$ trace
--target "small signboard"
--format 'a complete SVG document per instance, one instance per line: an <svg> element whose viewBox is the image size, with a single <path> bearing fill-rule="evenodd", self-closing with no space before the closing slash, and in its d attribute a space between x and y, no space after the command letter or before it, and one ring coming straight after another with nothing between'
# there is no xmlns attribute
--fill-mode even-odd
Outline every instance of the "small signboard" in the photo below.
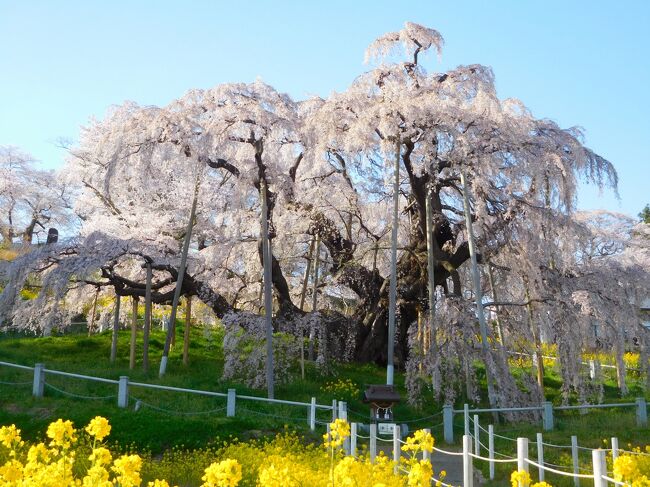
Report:
<svg viewBox="0 0 650 487"><path fill-rule="evenodd" d="M394 434L395 424L393 423L378 423L378 433L381 434L388 435L392 435Z"/></svg>

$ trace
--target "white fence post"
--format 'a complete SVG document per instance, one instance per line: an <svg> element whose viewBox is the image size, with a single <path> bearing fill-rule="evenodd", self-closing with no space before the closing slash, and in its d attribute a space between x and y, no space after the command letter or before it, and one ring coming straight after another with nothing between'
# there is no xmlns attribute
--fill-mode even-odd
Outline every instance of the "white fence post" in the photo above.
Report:
<svg viewBox="0 0 650 487"><path fill-rule="evenodd" d="M334 400L332 400L332 422L334 422L337 418L337 402L334 398Z"/></svg>
<svg viewBox="0 0 650 487"><path fill-rule="evenodd" d="M464 405L464 435L470 436L470 432L469 421L470 420L469 415L469 406L466 402Z"/></svg>
<svg viewBox="0 0 650 487"><path fill-rule="evenodd" d="M488 426L488 442L489 458L491 461L489 463L489 474L490 480L494 480L495 472L495 464L492 460L494 460L494 427L491 423Z"/></svg>
<svg viewBox="0 0 650 487"><path fill-rule="evenodd" d="M600 449L592 450L593 473L594 479L594 487L607 487L607 481L602 478L602 476L607 474L607 467L606 462L605 451Z"/></svg>
<svg viewBox="0 0 650 487"><path fill-rule="evenodd" d="M474 453L478 455L480 454L480 429L479 418L477 414L476 413L473 417L474 423Z"/></svg>
<svg viewBox="0 0 650 487"><path fill-rule="evenodd" d="M471 441L471 437L468 435L463 435L463 487L473 487L473 470L472 457L470 456L472 444Z"/></svg>
<svg viewBox="0 0 650 487"><path fill-rule="evenodd" d="M394 473L397 474L399 466L401 451L401 447L400 443L401 439L400 425L395 424L393 431L393 459L395 463L394 469Z"/></svg>
<svg viewBox="0 0 650 487"><path fill-rule="evenodd" d="M234 417L236 413L236 390L234 389L228 389L227 402L226 412L227 417Z"/></svg>
<svg viewBox="0 0 650 487"><path fill-rule="evenodd" d="M356 457L357 453L357 432L358 424L354 421L351 425L350 447L350 451L349 454L354 457Z"/></svg>
<svg viewBox="0 0 650 487"><path fill-rule="evenodd" d="M528 446L528 438L519 437L517 440L517 470L529 472L529 466L527 462L529 450ZM522 487L522 483L520 481L519 486Z"/></svg>
<svg viewBox="0 0 650 487"><path fill-rule="evenodd" d="M571 437L572 463L573 465L573 473L577 475L579 472L579 464L578 449L577 436L573 435ZM580 483L580 477L574 477L574 486L579 487Z"/></svg>
<svg viewBox="0 0 650 487"><path fill-rule="evenodd" d="M636 398L636 403L637 409L636 414L637 422L637 426L641 427L647 425L647 408L645 398L639 397L641 398Z"/></svg>
<svg viewBox="0 0 650 487"><path fill-rule="evenodd" d="M431 453L433 453L426 450L424 450L423 453L423 460L428 460L430 463L431 461ZM425 428L424 431L429 434L431 434L431 430L429 428Z"/></svg>
<svg viewBox="0 0 650 487"><path fill-rule="evenodd" d="M347 407L347 403L343 401L339 401L338 405L339 407L339 412L338 417L343 420L348 421ZM348 455L350 451L350 438L346 438L343 443L344 450Z"/></svg>
<svg viewBox="0 0 650 487"><path fill-rule="evenodd" d="M443 405L443 421L444 437L444 441L448 444L452 444L454 440L453 427L453 405Z"/></svg>
<svg viewBox="0 0 650 487"><path fill-rule="evenodd" d="M369 434L370 438L369 441L370 457L371 463L375 464L375 460L377 452L377 423L371 423L369 430L370 430Z"/></svg>
<svg viewBox="0 0 650 487"><path fill-rule="evenodd" d="M313 431L315 430L316 420L316 398L312 396L309 412L309 422L310 430Z"/></svg>
<svg viewBox="0 0 650 487"><path fill-rule="evenodd" d="M545 431L549 431L553 429L554 425L553 411L553 407L551 402L546 401L542 403L543 407L543 428Z"/></svg>
<svg viewBox="0 0 650 487"><path fill-rule="evenodd" d="M544 463L543 438L542 433L537 433L536 437L537 449L537 462L540 466L538 468L538 478L540 482L544 481L545 475L544 477L545 472L543 467Z"/></svg>
<svg viewBox="0 0 650 487"><path fill-rule="evenodd" d="M33 396L38 398L43 397L44 390L45 378L44 365L41 363L37 363L34 368L33 385Z"/></svg>
<svg viewBox="0 0 650 487"><path fill-rule="evenodd" d="M338 401L338 419L342 419L347 421L347 406L346 402L342 401Z"/></svg>
<svg viewBox="0 0 650 487"><path fill-rule="evenodd" d="M129 376L120 376L118 384L118 407L123 408L128 407L129 394L128 393L128 388Z"/></svg>
<svg viewBox="0 0 650 487"><path fill-rule="evenodd" d="M618 458L619 454L619 445L618 438L616 437L612 437L611 439L611 443L612 459L615 460Z"/></svg>

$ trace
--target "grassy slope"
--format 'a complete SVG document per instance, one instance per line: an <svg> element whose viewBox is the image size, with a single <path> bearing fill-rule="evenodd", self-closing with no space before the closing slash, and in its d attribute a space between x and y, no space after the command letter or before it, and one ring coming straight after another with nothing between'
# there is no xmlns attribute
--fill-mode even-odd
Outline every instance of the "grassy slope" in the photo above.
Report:
<svg viewBox="0 0 650 487"><path fill-rule="evenodd" d="M172 414L147 407L134 411L135 398L159 408L187 413L218 409L225 406L225 400L199 396L131 388L132 401L127 409L117 409L116 398L94 400L70 397L47 386L44 399L32 399L30 384L15 386L0 383L0 424L17 423L28 439L40 436L49 422L60 417L71 419L79 427L98 414L108 417L114 427L111 437L121 445L130 444L136 449L149 449L155 454L174 446L201 447L232 436L242 439L273 434L287 425L306 435L310 441L320 438L307 430L307 409L289 406L267 405L263 403L238 401L236 418L225 418L225 410L207 415ZM128 331L120 332L117 362L109 364L110 332L93 336L75 335L41 338L0 336L0 360L28 365L42 361L48 368L114 379L127 374L132 381L152 382L181 387L225 392L226 388L233 387L241 394L264 395L264 391L255 391L220 379L223 363L220 335L216 332L206 337L201 329L193 328L190 366L183 366L180 359L181 343L177 344L170 358L167 375L159 380L157 373L164 336L161 331L154 331L151 341L151 371L142 372L140 361L135 371L128 368ZM571 434L578 435L581 446L602 446L602 439L618 435L622 445L648 443L649 430L635 428L633 410L616 410L596 410L586 415L564 412L557 415L556 430L545 433L545 442L568 446ZM361 390L363 384L384 382L384 369L368 364L338 364L332 376L324 376L308 363L305 381L298 377L291 384L277 387L275 397L308 402L314 395L320 404L329 404L334 397L323 389L326 382L339 378L352 380ZM409 424L409 428L432 427L435 438L442 439L440 405L432 401L419 411L403 403L396 408L395 414L400 422L435 415L427 420ZM46 381L56 388L83 396L103 397L116 394L116 386L49 375ZM540 429L539 424L498 424L494 431L512 438L522 434L532 439ZM31 382L32 373L0 366L0 382ZM368 408L355 396L336 398L349 401L351 421L365 421ZM558 402L560 379L549 370L545 381L547 397ZM570 464L569 450L550 449L546 459L554 463ZM606 402L619 401L614 383L610 379L605 386ZM497 451L514 453L514 442L496 438ZM457 439L462 433L462 418L459 414L454 420ZM403 398L405 394L402 374L396 374L396 381ZM497 470L502 482L512 467ZM632 397L641 394L638 386L632 379ZM486 426L493 419L483 414L480 423ZM321 411L319 420L326 421L329 415ZM531 456L537 454L531 445ZM177 335L182 338L182 325Z"/></svg>

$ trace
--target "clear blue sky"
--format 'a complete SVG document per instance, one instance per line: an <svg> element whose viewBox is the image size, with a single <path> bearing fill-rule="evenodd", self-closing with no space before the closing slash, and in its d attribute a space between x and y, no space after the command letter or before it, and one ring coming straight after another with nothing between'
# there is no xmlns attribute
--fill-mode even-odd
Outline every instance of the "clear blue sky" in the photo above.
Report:
<svg viewBox="0 0 650 487"><path fill-rule="evenodd" d="M441 64L431 55L425 62L430 71L440 71L461 64L479 63L493 66L500 97L520 97L538 117L552 118L562 126L580 125L585 128L587 145L616 164L620 177L620 203L609 193L600 198L595 190L583 191L578 204L583 208L605 208L636 215L649 200L650 158L647 147L650 143L650 1L517 1L382 1L261 1L235 2L213 1L61 1L0 0L0 145L18 145L51 168L61 165L64 153L54 145L59 136L75 139L90 116L102 116L108 106L132 99L141 104L163 105L192 88L206 88L222 82L263 80L299 99L311 94L327 95L332 90L344 90L353 78L368 68L362 64L365 47L381 33L400 29L407 19L439 30L447 40Z"/></svg>

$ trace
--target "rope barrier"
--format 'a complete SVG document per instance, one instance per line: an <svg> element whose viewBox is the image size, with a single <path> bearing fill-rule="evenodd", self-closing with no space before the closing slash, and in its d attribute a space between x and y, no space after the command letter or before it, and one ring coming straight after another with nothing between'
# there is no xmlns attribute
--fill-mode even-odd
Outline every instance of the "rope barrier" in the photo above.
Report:
<svg viewBox="0 0 650 487"><path fill-rule="evenodd" d="M104 400L111 399L117 397L116 395L102 396L88 396L74 393L63 390L56 387L48 383L44 383L44 385L60 393L68 396L77 398L81 399L94 400Z"/></svg>
<svg viewBox="0 0 650 487"><path fill-rule="evenodd" d="M131 395L131 399L136 401L135 407L137 408L141 405L157 411L172 414L188 416L208 414L212 414L218 412L226 410L226 407L217 408L212 410L191 412L188 412L171 410L153 405L135 397Z"/></svg>
<svg viewBox="0 0 650 487"><path fill-rule="evenodd" d="M561 475L580 478L591 479L593 478L593 473L592 475L584 474L576 474L550 468L544 465L541 465L531 460L526 458L525 462L533 466L538 468L542 468L543 470L547 471Z"/></svg>
<svg viewBox="0 0 650 487"><path fill-rule="evenodd" d="M12 382L0 381L0 384L5 385L17 385L15 386L30 385L34 383L32 381L22 382Z"/></svg>
<svg viewBox="0 0 650 487"><path fill-rule="evenodd" d="M464 454L461 452L456 452L448 451L441 449L438 448L434 446L433 449L434 451L445 454L453 456L461 456Z"/></svg>
<svg viewBox="0 0 650 487"><path fill-rule="evenodd" d="M618 481L613 478L608 476L602 475L601 478L616 485L627 486L629 486L632 485L624 482Z"/></svg>
<svg viewBox="0 0 650 487"><path fill-rule="evenodd" d="M468 455L476 459L486 461L492 463L511 463L516 462L519 460L517 458L497 459L491 459L480 456L473 453L468 453Z"/></svg>

